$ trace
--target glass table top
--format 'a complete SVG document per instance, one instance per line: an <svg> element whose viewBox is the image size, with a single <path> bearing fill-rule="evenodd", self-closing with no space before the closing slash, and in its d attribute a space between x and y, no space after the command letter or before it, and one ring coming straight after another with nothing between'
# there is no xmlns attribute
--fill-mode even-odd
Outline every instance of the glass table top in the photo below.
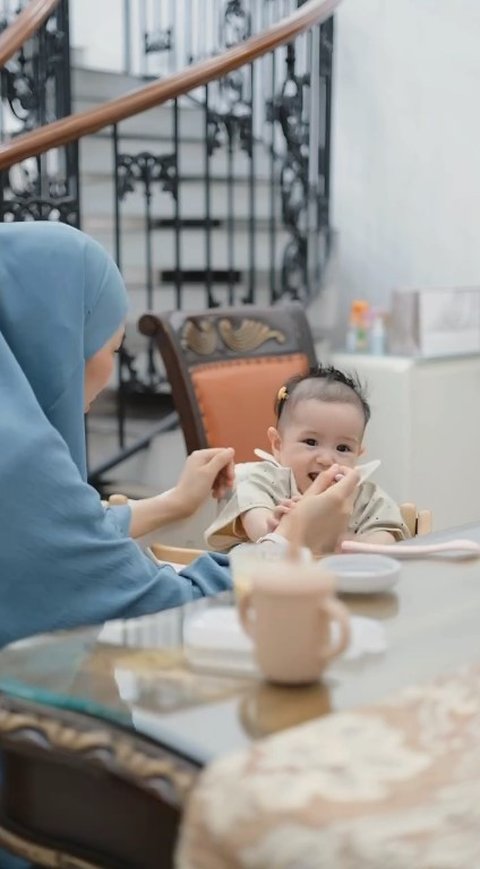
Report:
<svg viewBox="0 0 480 869"><path fill-rule="evenodd" d="M201 764L256 739L330 712L378 702L409 684L426 681L467 664L480 662L480 561L457 562L412 560L403 562L400 582L391 594L343 597L352 613L380 621L385 629L387 649L380 653L361 656L354 660L337 659L318 683L308 687L288 688L267 684L256 671L224 672L224 664L205 672L186 658L184 642L185 628L192 616L214 607L234 607L233 595L226 593L215 598L201 599L184 607L133 620L110 622L105 625L38 636L7 647L0 652L0 691L45 705L82 712L147 736ZM478 530L467 536L478 539Z"/></svg>

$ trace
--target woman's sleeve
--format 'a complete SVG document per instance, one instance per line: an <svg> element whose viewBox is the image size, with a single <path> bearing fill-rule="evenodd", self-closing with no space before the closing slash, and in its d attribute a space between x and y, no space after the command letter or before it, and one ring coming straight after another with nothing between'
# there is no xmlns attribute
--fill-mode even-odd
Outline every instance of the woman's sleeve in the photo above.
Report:
<svg viewBox="0 0 480 869"><path fill-rule="evenodd" d="M204 555L178 575L171 566L156 566L125 533L128 526L128 508L104 509L96 491L82 480L61 437L45 426L35 433L36 450L22 448L22 437L18 439L13 461L2 466L3 493L12 493L1 519L0 576L0 645L36 633L102 622L109 619L134 617L176 606L204 595L211 595L231 587L228 559L221 556Z"/></svg>
<svg viewBox="0 0 480 869"><path fill-rule="evenodd" d="M131 520L131 508L127 505L115 505L106 507L106 514L110 522L111 520L118 531L124 536L129 536L129 531Z"/></svg>

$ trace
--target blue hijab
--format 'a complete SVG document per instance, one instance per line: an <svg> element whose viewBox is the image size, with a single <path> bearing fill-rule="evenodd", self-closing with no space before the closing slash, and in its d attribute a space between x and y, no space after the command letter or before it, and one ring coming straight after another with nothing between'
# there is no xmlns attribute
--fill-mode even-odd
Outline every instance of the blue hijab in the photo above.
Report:
<svg viewBox="0 0 480 869"><path fill-rule="evenodd" d="M63 438L82 477L86 477L85 444L83 425L84 401L84 361L96 353L113 335L125 319L128 305L126 291L119 271L100 246L87 236L63 224L41 222L0 224L0 332L2 367L4 358L11 371L11 378L24 382L23 373L33 391L39 406L51 424Z"/></svg>
<svg viewBox="0 0 480 869"><path fill-rule="evenodd" d="M205 556L179 575L169 567L157 568L128 536L130 513L129 507L104 510L96 491L86 483L83 395L85 361L110 339L126 317L127 297L122 278L112 260L98 244L82 233L59 223L33 223L0 224L0 488L2 508L0 522L0 645L37 632L148 613L230 587L227 559Z"/></svg>

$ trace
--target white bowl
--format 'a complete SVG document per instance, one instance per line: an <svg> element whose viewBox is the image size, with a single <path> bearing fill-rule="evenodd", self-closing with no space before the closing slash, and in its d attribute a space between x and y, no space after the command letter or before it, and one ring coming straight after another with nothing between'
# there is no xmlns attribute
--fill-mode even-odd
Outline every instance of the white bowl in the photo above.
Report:
<svg viewBox="0 0 480 869"><path fill-rule="evenodd" d="M359 594L383 592L392 588L398 581L400 573L400 563L392 558L375 554L352 553L329 556L321 560L322 565L336 576L336 590L341 593L354 593Z"/></svg>

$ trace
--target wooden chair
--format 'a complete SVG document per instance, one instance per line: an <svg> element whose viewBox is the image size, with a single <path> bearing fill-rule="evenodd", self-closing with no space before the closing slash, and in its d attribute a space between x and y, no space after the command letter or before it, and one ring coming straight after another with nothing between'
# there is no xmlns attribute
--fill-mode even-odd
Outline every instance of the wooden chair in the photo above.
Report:
<svg viewBox="0 0 480 869"><path fill-rule="evenodd" d="M431 532L432 528L432 514L430 510L423 510L417 511L415 504L408 502L400 505L400 510L404 521L412 537L418 536L422 536Z"/></svg>
<svg viewBox="0 0 480 869"><path fill-rule="evenodd" d="M188 452L211 446L234 446L237 462L254 460L254 447L269 449L266 434L268 426L274 423L273 405L276 393L284 381L294 374L305 372L316 363L313 339L303 307L299 302L267 308L248 305L191 312L177 311L160 315L146 314L139 319L139 331L152 338L162 357L183 431Z"/></svg>
<svg viewBox="0 0 480 869"><path fill-rule="evenodd" d="M167 562L182 565L188 565L197 558L205 554L205 550L191 548L172 546L161 543L154 543L149 546L152 553L159 562Z"/></svg>

